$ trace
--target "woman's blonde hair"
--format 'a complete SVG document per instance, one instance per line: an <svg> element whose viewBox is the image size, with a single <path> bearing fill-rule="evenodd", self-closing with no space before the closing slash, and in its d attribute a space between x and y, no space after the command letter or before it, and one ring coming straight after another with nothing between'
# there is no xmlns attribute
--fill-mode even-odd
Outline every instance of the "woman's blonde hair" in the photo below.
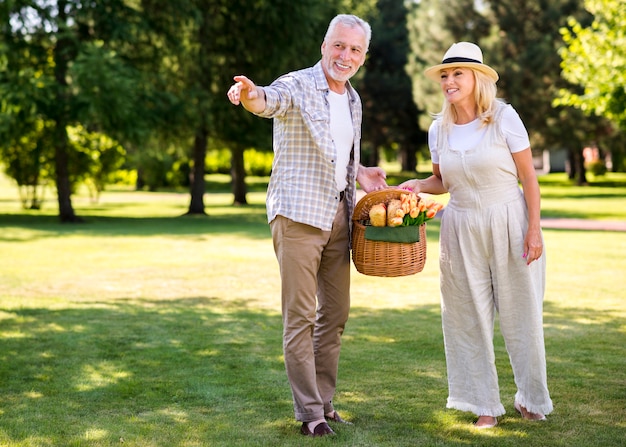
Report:
<svg viewBox="0 0 626 447"><path fill-rule="evenodd" d="M498 103L502 101L496 98L497 91L497 87L495 82L485 74L479 71L470 69L474 76L475 82L474 95L477 109L476 112L477 118L481 120L481 127L490 124L493 119ZM448 130L457 120L457 113L454 106L444 99L442 109L435 117L441 118L444 129Z"/></svg>

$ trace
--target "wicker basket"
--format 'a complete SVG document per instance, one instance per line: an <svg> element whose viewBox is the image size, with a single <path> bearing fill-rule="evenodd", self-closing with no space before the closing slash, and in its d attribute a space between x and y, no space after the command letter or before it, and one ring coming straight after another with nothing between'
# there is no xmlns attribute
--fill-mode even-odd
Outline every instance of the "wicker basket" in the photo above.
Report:
<svg viewBox="0 0 626 447"><path fill-rule="evenodd" d="M356 268L360 273L371 276L392 277L413 275L422 271L426 260L426 224L422 224L419 229L420 239L417 243L405 243L374 241L365 239L365 226L360 222L369 219L369 211L373 205L393 199L399 199L405 191L398 189L391 188L369 193L362 198L356 205L353 216L352 258Z"/></svg>

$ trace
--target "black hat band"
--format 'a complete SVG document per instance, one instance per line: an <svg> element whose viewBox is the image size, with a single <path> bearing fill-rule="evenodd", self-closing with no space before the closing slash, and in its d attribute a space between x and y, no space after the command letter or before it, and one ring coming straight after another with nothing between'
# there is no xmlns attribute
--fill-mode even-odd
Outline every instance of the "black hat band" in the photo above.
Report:
<svg viewBox="0 0 626 447"><path fill-rule="evenodd" d="M442 63L443 64L455 63L459 62L474 63L481 64L483 63L479 61L474 59L462 57L452 57L443 60Z"/></svg>

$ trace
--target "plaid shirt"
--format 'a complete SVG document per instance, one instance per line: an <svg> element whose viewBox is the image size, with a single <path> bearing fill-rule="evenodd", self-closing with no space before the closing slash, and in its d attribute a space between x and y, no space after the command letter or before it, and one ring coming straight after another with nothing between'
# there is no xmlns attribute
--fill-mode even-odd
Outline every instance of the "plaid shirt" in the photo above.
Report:
<svg viewBox="0 0 626 447"><path fill-rule="evenodd" d="M335 167L337 152L331 136L330 125L330 107L327 99L329 87L320 62L314 66L287 74L277 79L269 87L264 87L266 107L258 116L273 119L273 139L274 159L267 194L267 213L269 223L278 215L327 231L331 231L339 198L335 178ZM356 192L356 175L360 158L360 147L362 112L361 101L356 91L347 83L354 138L353 152L348 168L348 184L345 198L348 202L350 217L354 208Z"/></svg>

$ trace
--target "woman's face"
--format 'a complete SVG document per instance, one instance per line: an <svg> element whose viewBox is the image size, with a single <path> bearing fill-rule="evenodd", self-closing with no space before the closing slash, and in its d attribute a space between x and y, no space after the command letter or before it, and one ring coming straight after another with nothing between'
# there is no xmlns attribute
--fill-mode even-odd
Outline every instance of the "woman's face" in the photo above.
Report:
<svg viewBox="0 0 626 447"><path fill-rule="evenodd" d="M453 68L442 69L440 73L440 84L444 95L448 102L456 105L467 104L471 104L475 103L474 92L476 82L474 74L472 70L468 68Z"/></svg>

